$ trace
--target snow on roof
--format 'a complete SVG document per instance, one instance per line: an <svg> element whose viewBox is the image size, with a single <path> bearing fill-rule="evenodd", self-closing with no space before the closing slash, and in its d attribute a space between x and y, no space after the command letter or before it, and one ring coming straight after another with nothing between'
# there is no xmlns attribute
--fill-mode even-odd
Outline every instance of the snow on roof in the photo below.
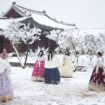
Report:
<svg viewBox="0 0 105 105"><path fill-rule="evenodd" d="M28 17L21 17L23 18L12 19L14 18L8 19L0 19L0 29L7 29L9 24L14 21L16 22L21 21L27 18Z"/></svg>
<svg viewBox="0 0 105 105"><path fill-rule="evenodd" d="M70 26L58 23L52 20L45 15L33 14L31 14L32 18L37 22L43 25L44 25L56 28L69 29L69 28L74 29L75 27L74 26Z"/></svg>
<svg viewBox="0 0 105 105"><path fill-rule="evenodd" d="M62 29L68 28L66 29L70 28L74 28L75 24L68 24L62 23L56 20L55 20L47 15L45 11L41 12L42 11L37 11L26 8L18 5L16 5L15 4L14 9L20 13L20 14L25 13L26 17L27 16L31 15L34 20L39 23L43 25L44 25L56 28L64 28Z"/></svg>
<svg viewBox="0 0 105 105"><path fill-rule="evenodd" d="M58 21L52 18L46 14L46 11L37 11L23 7L16 4L16 2L13 2L12 7L3 15L5 16L9 11L10 10L13 8L14 10L22 16L23 16L23 17L32 15L33 19L37 22L43 25L44 25L56 28L64 28L62 29L68 28L66 29L71 28L75 28L75 24L70 24Z"/></svg>

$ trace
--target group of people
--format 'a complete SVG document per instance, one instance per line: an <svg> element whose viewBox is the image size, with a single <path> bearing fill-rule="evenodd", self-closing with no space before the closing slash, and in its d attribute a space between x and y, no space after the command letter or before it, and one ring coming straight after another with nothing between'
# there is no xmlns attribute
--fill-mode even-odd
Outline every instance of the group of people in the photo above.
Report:
<svg viewBox="0 0 105 105"><path fill-rule="evenodd" d="M32 80L35 81L43 81L47 84L59 84L60 82L60 77L72 77L72 65L69 58L69 53L66 53L63 59L62 65L60 65L59 60L56 54L55 55L52 51L48 51L46 55L45 56L42 50L41 50L38 55L38 57L35 63L34 68L32 74ZM12 99L13 97L13 89L11 81L8 75L8 72L10 69L9 61L8 63L5 59L7 58L7 56L5 52L6 57L2 56L2 58L0 58L0 101L5 102ZM90 78L89 85L89 89L92 90L101 91L105 91L105 77L104 64L101 51L96 54L98 59L97 60L96 65L94 69Z"/></svg>
<svg viewBox="0 0 105 105"><path fill-rule="evenodd" d="M42 50L41 50L38 55L38 59L37 59L35 64L34 67L32 74L32 80L35 81L45 81L45 83L50 84L58 84L60 82L60 78L61 76L64 77L72 77L72 65L69 58L69 55L66 54L63 58L63 63L64 64L60 65L60 62L56 54L55 55L52 51L48 51L46 55L45 56Z"/></svg>
<svg viewBox="0 0 105 105"><path fill-rule="evenodd" d="M71 71L72 69L69 57L65 56L64 55L63 63L61 67L60 66L59 60L56 54L55 55L52 51L48 51L46 55L45 56L42 50L41 50L38 55L38 57L35 63L33 72L32 73L32 80L37 81L45 81L46 84L59 84L60 82L60 78L61 76L66 77L72 77L72 71ZM11 70L10 65L8 61L8 52L7 54L6 49L4 49L2 55L0 59L0 102L5 102L12 99L13 97L13 87L10 79L8 74L10 70ZM60 67L60 72L59 70ZM64 68L65 66L65 70Z"/></svg>

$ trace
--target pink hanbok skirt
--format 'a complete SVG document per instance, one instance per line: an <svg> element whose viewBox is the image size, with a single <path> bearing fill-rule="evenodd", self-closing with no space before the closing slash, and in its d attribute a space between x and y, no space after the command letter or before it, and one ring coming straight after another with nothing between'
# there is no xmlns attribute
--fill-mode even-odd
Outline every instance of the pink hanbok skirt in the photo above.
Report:
<svg viewBox="0 0 105 105"><path fill-rule="evenodd" d="M39 61L35 63L34 68L32 74L32 80L35 81L44 81L44 68L45 62L43 61Z"/></svg>

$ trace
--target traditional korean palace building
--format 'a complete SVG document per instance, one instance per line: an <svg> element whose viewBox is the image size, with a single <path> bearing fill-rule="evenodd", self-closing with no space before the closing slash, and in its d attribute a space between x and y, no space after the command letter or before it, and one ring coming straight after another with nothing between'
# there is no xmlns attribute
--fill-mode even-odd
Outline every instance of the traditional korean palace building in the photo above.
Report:
<svg viewBox="0 0 105 105"><path fill-rule="evenodd" d="M49 44L48 43L48 38L46 38L46 34L48 34L51 30L55 30L59 29L63 30L64 29L75 29L75 24L70 24L62 22L57 21L57 20L52 18L48 15L47 15L46 11L37 11L33 10L17 5L16 2L13 2L11 7L4 13L2 13L0 20L0 31L1 31L6 28L7 28L9 23L15 20L16 21L22 22L26 24L30 24L30 27L36 26L37 27L40 29L41 29L41 35L40 40L35 41L31 46L30 44L30 48L34 51L37 47L38 49L38 46L47 48ZM2 35L0 35L0 53L2 52L4 48L6 48L8 52L13 52L13 49L11 44L9 40L7 39ZM26 45L24 43L18 44L16 44L16 47L19 52L25 52L26 50ZM57 46L55 42L52 39L50 42L50 47L52 50Z"/></svg>

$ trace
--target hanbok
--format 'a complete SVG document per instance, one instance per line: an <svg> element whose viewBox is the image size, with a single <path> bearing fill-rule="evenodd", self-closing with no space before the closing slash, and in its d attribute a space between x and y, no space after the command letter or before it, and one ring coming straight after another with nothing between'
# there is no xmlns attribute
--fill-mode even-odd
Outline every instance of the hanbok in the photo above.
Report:
<svg viewBox="0 0 105 105"><path fill-rule="evenodd" d="M45 62L43 58L39 58L36 62L34 66L34 68L32 74L32 80L35 81L44 81L44 68Z"/></svg>
<svg viewBox="0 0 105 105"><path fill-rule="evenodd" d="M58 69L59 63L59 62L58 58L54 55L52 59L51 60L47 60L47 57L45 60L45 76L44 74L45 79L45 83L48 84L59 84L60 82L60 74Z"/></svg>
<svg viewBox="0 0 105 105"><path fill-rule="evenodd" d="M103 66L102 67L103 63L101 56L100 58L98 58L96 65L94 69L90 78L89 84L89 88L90 90L99 91L105 91L105 72Z"/></svg>
<svg viewBox="0 0 105 105"><path fill-rule="evenodd" d="M72 77L73 72L72 68L72 64L68 56L64 56L63 63L59 68L60 73L61 77L65 77L68 78Z"/></svg>
<svg viewBox="0 0 105 105"><path fill-rule="evenodd" d="M8 75L8 71L10 71L9 68L10 70L9 66L8 61L7 63L4 59L3 61L0 57L0 101L3 101L1 102L11 100L13 97L13 89L11 81Z"/></svg>

